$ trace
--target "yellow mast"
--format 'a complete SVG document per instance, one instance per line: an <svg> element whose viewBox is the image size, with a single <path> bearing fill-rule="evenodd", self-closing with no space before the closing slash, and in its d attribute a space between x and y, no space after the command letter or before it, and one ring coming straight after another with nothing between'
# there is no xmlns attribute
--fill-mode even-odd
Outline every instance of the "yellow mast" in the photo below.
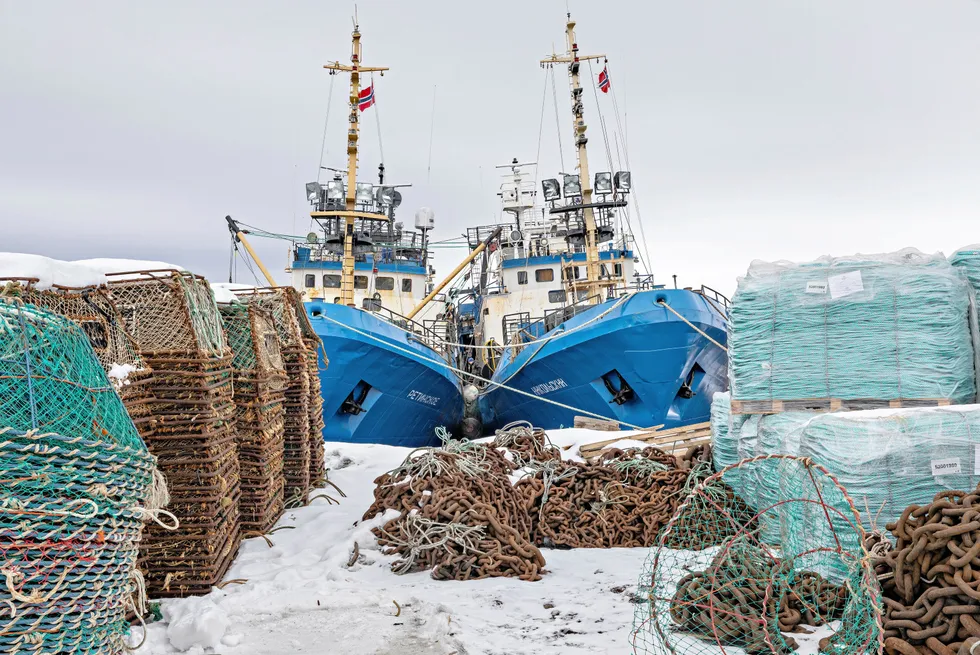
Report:
<svg viewBox="0 0 980 655"><path fill-rule="evenodd" d="M602 302L602 289L604 285L600 280L600 263L597 241L597 229L594 211L592 204L592 184L588 165L586 127L583 113L582 90L579 71L581 61L605 59L605 54L580 56L574 30L576 23L567 14L566 35L568 51L565 55L552 54L549 58L540 61L542 65L552 65L556 63L567 63L571 84L571 97L576 148L582 196L587 281L583 284L575 282L572 269L574 265L565 273L566 284L573 290L585 288L592 304Z"/></svg>
<svg viewBox="0 0 980 655"><path fill-rule="evenodd" d="M341 304L354 305L354 256L353 251L355 218L359 215L363 216L365 212L356 212L355 200L359 125L359 112L360 72L385 72L387 67L369 67L361 66L360 32L356 23L352 35L352 46L351 65L345 65L335 62L324 65L331 73L350 72L350 108L347 149L348 157L346 199L345 211L338 214L345 218L344 247L341 282ZM386 219L386 216L370 214L371 218ZM323 216L322 212L314 213Z"/></svg>

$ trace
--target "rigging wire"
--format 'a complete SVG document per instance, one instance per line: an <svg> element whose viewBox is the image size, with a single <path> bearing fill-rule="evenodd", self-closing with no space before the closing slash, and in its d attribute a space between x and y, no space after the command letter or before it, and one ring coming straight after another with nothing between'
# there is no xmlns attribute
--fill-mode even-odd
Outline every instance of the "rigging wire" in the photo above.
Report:
<svg viewBox="0 0 980 655"><path fill-rule="evenodd" d="M558 106L556 86L553 66L548 66L548 73L551 77L551 81L555 111L560 160L562 173L566 170L565 167L563 155L563 149L561 137L561 130Z"/></svg>
<svg viewBox="0 0 980 655"><path fill-rule="evenodd" d="M383 165L385 161L382 138L379 108L376 96L376 90L374 87L374 77L372 72L371 79L372 93L375 93L375 99L373 105L375 112L376 122L378 137L380 157L380 163Z"/></svg>
<svg viewBox="0 0 980 655"><path fill-rule="evenodd" d="M640 234L643 241L643 247L645 258L641 257L641 261L646 268L648 273L653 273L650 265L652 262L649 255L649 245L646 237L638 199L635 188L632 188L631 193L636 212L640 230ZM615 87L610 86L612 97L614 110L614 114L619 132L625 136L625 132L620 117L620 112ZM623 152L627 170L631 169L629 154L628 145L624 140L623 147ZM629 218L627 213L627 221L629 224Z"/></svg>
<svg viewBox="0 0 980 655"><path fill-rule="evenodd" d="M432 153L434 129L434 114L436 106L436 84L433 87L433 97L430 121L430 134L429 147L427 171L427 185L431 179L431 169Z"/></svg>
<svg viewBox="0 0 980 655"><path fill-rule="evenodd" d="M330 83L328 93L328 100L321 145L321 150L319 163L317 171L316 180L319 184L323 164L324 156L327 151L325 147L330 114L331 109L334 83L337 76L331 73L330 78Z"/></svg>

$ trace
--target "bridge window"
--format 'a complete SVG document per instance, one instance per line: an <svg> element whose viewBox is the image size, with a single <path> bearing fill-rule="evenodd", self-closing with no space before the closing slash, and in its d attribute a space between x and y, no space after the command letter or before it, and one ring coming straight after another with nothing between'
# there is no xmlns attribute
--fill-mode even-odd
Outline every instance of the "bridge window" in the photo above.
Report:
<svg viewBox="0 0 980 655"><path fill-rule="evenodd" d="M340 288L341 284L341 278L339 275L331 274L327 274L323 276L323 286L326 288Z"/></svg>
<svg viewBox="0 0 980 655"><path fill-rule="evenodd" d="M621 263L616 263L614 267L615 275L619 277L623 275L623 267Z"/></svg>
<svg viewBox="0 0 980 655"><path fill-rule="evenodd" d="M305 274L305 288L312 288L315 286L316 278L314 274Z"/></svg>
<svg viewBox="0 0 980 655"><path fill-rule="evenodd" d="M375 285L377 290L384 290L389 291L394 289L394 277L380 277L380 276L376 278Z"/></svg>
<svg viewBox="0 0 980 655"><path fill-rule="evenodd" d="M401 281L401 288L402 292L410 293L412 290L412 278L403 278Z"/></svg>
<svg viewBox="0 0 980 655"><path fill-rule="evenodd" d="M536 282L550 282L554 281L554 270L550 268L543 269L535 269L535 276Z"/></svg>
<svg viewBox="0 0 980 655"><path fill-rule="evenodd" d="M528 282L528 278L527 271L517 271L517 283L520 285L526 285Z"/></svg>
<svg viewBox="0 0 980 655"><path fill-rule="evenodd" d="M368 289L368 280L367 276L359 275L355 275L354 280L354 289Z"/></svg>
<svg viewBox="0 0 980 655"><path fill-rule="evenodd" d="M548 293L549 302L554 303L564 303L566 300L566 292L563 290L553 290Z"/></svg>

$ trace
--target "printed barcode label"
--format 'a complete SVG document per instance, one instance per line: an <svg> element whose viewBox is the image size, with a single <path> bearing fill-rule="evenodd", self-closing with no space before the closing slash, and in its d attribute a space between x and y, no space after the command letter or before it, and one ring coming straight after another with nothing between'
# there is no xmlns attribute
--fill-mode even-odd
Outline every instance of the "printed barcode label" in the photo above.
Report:
<svg viewBox="0 0 980 655"><path fill-rule="evenodd" d="M955 474L961 473L960 458L947 458L949 459L933 460L931 462L932 472L933 476L937 476Z"/></svg>
<svg viewBox="0 0 980 655"><path fill-rule="evenodd" d="M827 283L824 279L824 281L807 281L805 292L809 294L826 294L827 290Z"/></svg>

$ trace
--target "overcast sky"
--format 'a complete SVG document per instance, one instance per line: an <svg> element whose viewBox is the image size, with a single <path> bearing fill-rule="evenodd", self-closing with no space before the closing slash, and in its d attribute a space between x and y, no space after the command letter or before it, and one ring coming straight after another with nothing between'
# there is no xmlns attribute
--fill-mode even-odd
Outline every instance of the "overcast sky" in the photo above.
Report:
<svg viewBox="0 0 980 655"><path fill-rule="evenodd" d="M976 0L672 0L571 2L582 51L607 53L612 82L627 128L630 163L655 274L664 282L677 273L682 284L708 284L730 294L752 258L806 260L820 255L890 251L906 246L949 252L980 239L980 3ZM170 261L219 280L227 279L229 244L224 214L276 231L306 233L309 226L302 185L316 177L331 79L321 64L349 58L352 4L338 1L74 2L0 0L0 248L61 258L124 257ZM545 173L556 174L559 163L556 119L570 161L570 115L560 75L558 119L538 59L563 45L565 0L472 2L363 0L358 3L365 64L392 67L376 84L378 106L365 114L361 171L373 182L380 155L376 119L380 117L388 181L415 185L406 191L400 219L411 225L415 209L426 204L435 210L437 239L459 234L468 226L495 221L498 164L539 157ZM344 78L335 78L325 166L343 166ZM586 91L593 171L607 168L594 94ZM286 243L256 243L267 264L285 280ZM464 252L440 250L435 263L445 273ZM611 127L615 122L610 95L598 106ZM436 98L431 166L429 150L434 85Z"/></svg>

